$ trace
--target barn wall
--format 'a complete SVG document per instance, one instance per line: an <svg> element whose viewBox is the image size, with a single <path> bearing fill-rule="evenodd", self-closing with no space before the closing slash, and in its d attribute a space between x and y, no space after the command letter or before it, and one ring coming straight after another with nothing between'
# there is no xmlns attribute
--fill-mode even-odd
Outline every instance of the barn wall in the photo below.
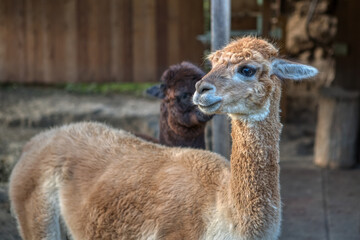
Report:
<svg viewBox="0 0 360 240"><path fill-rule="evenodd" d="M72 82L104 82L108 81L129 82L144 82L157 81L162 71L169 65L185 60L189 60L198 64L202 64L203 46L195 37L204 31L203 7L202 1L182 0L72 0L0 0L0 82L47 83Z"/></svg>

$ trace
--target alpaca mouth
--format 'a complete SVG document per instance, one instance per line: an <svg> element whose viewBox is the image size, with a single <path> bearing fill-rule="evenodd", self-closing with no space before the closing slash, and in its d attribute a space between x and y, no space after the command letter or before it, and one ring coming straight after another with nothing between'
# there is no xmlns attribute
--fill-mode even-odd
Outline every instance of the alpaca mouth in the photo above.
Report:
<svg viewBox="0 0 360 240"><path fill-rule="evenodd" d="M197 92L196 91L193 97L193 103L198 106L200 110L206 114L212 114L216 112L220 107L222 104L222 97L210 93L200 94Z"/></svg>
<svg viewBox="0 0 360 240"><path fill-rule="evenodd" d="M201 104L200 102L198 106L201 111L207 114L211 114L216 112L220 107L222 103L222 101L221 100L208 104Z"/></svg>

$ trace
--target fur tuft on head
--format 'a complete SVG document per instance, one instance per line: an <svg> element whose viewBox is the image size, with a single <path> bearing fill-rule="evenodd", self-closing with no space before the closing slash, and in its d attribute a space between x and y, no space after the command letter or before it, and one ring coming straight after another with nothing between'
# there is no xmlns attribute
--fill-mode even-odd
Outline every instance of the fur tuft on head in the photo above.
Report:
<svg viewBox="0 0 360 240"><path fill-rule="evenodd" d="M173 88L178 84L182 82L189 81L197 81L201 79L205 74L202 70L193 64L184 60L181 64L172 65L163 73L160 80L161 84L153 86L147 89L146 92L148 95L162 99L165 98L167 89Z"/></svg>
<svg viewBox="0 0 360 240"><path fill-rule="evenodd" d="M190 62L184 61L179 64L173 65L168 68L163 74L160 81L168 88L170 88L175 85L176 85L178 81L183 81L186 79L199 81L205 74L200 68Z"/></svg>
<svg viewBox="0 0 360 240"><path fill-rule="evenodd" d="M252 37L245 37L234 40L224 48L215 52L211 53L207 58L215 65L223 63L227 63L236 64L244 60L253 59L254 61L254 55L261 55L261 58L269 60L270 59L278 56L278 49L273 45L268 43L267 41L260 38Z"/></svg>

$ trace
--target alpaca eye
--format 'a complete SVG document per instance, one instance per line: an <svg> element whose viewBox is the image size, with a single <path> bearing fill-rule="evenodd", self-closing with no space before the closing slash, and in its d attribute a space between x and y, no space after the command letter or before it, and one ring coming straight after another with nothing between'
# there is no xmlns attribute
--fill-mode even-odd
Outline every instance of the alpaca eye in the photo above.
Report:
<svg viewBox="0 0 360 240"><path fill-rule="evenodd" d="M186 103L189 99L190 96L193 96L189 93L183 93L181 94L176 96L176 100L179 102Z"/></svg>
<svg viewBox="0 0 360 240"><path fill-rule="evenodd" d="M246 66L242 66L244 67L241 67L238 71L240 74L246 77L251 77L255 75L256 71L256 69L252 67Z"/></svg>
<svg viewBox="0 0 360 240"><path fill-rule="evenodd" d="M189 98L190 94L189 93L185 93L181 95L181 98L184 100L188 98Z"/></svg>

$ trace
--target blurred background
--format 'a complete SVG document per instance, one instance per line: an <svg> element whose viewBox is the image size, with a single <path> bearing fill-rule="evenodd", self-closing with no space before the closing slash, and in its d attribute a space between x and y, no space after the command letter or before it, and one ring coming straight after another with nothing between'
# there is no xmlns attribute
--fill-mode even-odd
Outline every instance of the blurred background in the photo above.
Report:
<svg viewBox="0 0 360 240"><path fill-rule="evenodd" d="M211 50L211 0L205 0L10 0L0 0L0 239L20 239L14 221L11 217L7 193L7 183L10 172L20 155L22 147L33 135L51 127L72 122L87 120L101 121L126 130L156 137L159 131L159 101L145 95L144 90L158 82L162 73L168 66L185 60L190 61L208 71L209 65L204 58ZM360 81L360 34L358 30L360 21L360 0L232 0L228 15L231 25L230 38L252 35L268 38L281 49L281 56L318 67L320 73L315 79L299 83L285 81L283 85L282 110L281 117L284 124L281 143L281 180L283 207L282 239L323 239L327 240L360 239L359 101ZM207 145L212 151L214 142L214 134L209 123Z"/></svg>

